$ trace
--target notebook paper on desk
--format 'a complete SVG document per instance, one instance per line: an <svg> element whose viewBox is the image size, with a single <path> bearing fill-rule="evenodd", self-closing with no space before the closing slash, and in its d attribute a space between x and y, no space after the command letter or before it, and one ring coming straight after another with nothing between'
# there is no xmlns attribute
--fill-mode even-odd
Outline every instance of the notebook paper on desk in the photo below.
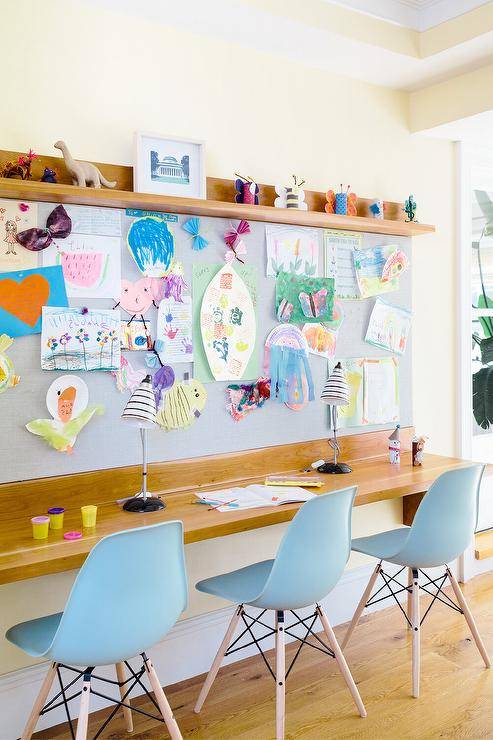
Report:
<svg viewBox="0 0 493 740"><path fill-rule="evenodd" d="M289 503L305 502L317 495L300 487L288 486L279 486L273 487L260 484L244 487L234 487L208 493L195 492L198 499L215 507L221 512L276 506Z"/></svg>

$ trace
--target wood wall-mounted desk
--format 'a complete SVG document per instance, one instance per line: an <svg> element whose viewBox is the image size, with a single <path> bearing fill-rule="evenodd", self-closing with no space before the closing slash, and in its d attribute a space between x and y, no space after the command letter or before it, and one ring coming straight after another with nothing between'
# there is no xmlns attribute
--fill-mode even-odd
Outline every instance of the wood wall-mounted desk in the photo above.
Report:
<svg viewBox="0 0 493 740"><path fill-rule="evenodd" d="M150 466L150 490L159 491L165 496L167 507L164 511L146 515L133 515L122 510L114 501L139 489L140 471L138 466L0 485L0 584L68 570L80 567L96 542L110 533L167 520L180 519L184 522L185 544L260 528L292 519L300 505L294 505L225 513L207 511L207 507L193 504L193 492L199 487L203 491L264 481L266 474L302 470L314 460L327 454L327 440L314 441L182 461L155 463ZM381 454L387 445L388 431L341 437L342 457L353 465L353 473L340 476L325 476L323 489L313 489L323 493L354 484L358 486L355 506L396 498L411 501L426 492L433 481L443 472L469 464L464 460L427 454L423 467L412 468L410 452L403 452L400 466L390 466L387 454ZM98 522L95 531L84 531L83 539L73 542L63 540L62 533L50 532L48 540L38 542L32 539L30 517L47 511L50 506L63 505L66 509L64 531L81 528L80 505L98 503ZM403 429L403 448L408 449L413 429ZM13 513L13 496L18 510ZM404 522L407 516L404 505Z"/></svg>

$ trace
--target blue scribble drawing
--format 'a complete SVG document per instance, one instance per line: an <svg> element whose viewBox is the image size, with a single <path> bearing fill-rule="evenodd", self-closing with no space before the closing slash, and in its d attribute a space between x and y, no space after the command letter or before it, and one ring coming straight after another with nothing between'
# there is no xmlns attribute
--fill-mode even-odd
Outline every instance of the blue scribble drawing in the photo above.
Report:
<svg viewBox="0 0 493 740"><path fill-rule="evenodd" d="M147 216L135 220L130 227L127 237L127 243L129 250L141 273L148 277L162 277L168 270L174 255L174 238L165 221L152 216Z"/></svg>
<svg viewBox="0 0 493 740"><path fill-rule="evenodd" d="M182 156L180 163L174 156L159 156L158 152L151 150L150 155L151 179L155 181L177 184L189 184L190 180L189 159L188 155Z"/></svg>

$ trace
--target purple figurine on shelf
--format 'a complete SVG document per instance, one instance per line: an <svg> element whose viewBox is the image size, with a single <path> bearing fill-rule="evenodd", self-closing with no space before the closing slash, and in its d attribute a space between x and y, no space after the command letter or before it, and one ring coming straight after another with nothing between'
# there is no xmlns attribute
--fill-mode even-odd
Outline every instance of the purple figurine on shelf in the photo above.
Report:
<svg viewBox="0 0 493 740"><path fill-rule="evenodd" d="M235 173L236 178L235 187L237 192L235 196L235 202L244 204L257 205L259 204L259 199L258 195L259 191L259 187L253 179L249 176L244 177L237 173Z"/></svg>
<svg viewBox="0 0 493 740"><path fill-rule="evenodd" d="M52 169L48 167L45 167L44 170L43 174L41 178L41 182L56 184L57 182L57 177L56 172Z"/></svg>

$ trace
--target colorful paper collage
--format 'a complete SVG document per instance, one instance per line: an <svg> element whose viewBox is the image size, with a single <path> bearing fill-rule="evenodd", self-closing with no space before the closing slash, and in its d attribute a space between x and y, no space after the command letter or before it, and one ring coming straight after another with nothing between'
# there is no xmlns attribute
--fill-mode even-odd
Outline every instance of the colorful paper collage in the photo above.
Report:
<svg viewBox="0 0 493 740"><path fill-rule="evenodd" d="M256 322L257 288L256 268L246 265L212 265L199 263L193 265L193 276L192 287L193 301L194 377L203 382L210 382L216 379L226 380L255 379L259 376L258 354L254 349L257 338ZM202 337L202 327L206 335L207 353L203 341L197 341L197 337ZM219 377L214 376L209 365L209 356ZM228 364L234 359L235 363L228 369Z"/></svg>
<svg viewBox="0 0 493 740"><path fill-rule="evenodd" d="M133 318L129 321L121 320L120 325L120 345L122 350L138 351L139 350L151 350L153 344L147 321L142 318Z"/></svg>
<svg viewBox="0 0 493 740"><path fill-rule="evenodd" d="M366 298L398 290L399 286L399 278L396 274L388 279L382 279L383 272L388 260L398 249L395 245L384 245L361 250L355 250L353 254L355 272L361 298Z"/></svg>
<svg viewBox="0 0 493 740"><path fill-rule="evenodd" d="M334 290L334 278L312 278L281 272L277 275L276 284L276 310L279 321L293 323L318 323L328 320L332 320L333 314Z"/></svg>
<svg viewBox="0 0 493 740"><path fill-rule="evenodd" d="M279 272L288 272L299 275L318 276L319 256L319 241L317 229L293 227L281 225L266 225L266 234L267 267L266 272L267 277L276 277Z"/></svg>
<svg viewBox="0 0 493 740"><path fill-rule="evenodd" d="M360 300L360 294L355 273L353 251L361 249L362 241L362 234L350 232L331 230L324 230L324 269L326 277L333 277L335 281L335 293L337 298L345 300Z"/></svg>
<svg viewBox="0 0 493 740"><path fill-rule="evenodd" d="M411 327L411 313L405 309L388 304L381 299L377 298L371 314L365 338L365 341L376 346L402 356L405 352Z"/></svg>
<svg viewBox="0 0 493 740"><path fill-rule="evenodd" d="M120 370L120 311L88 309L84 314L81 309L75 309L60 307L48 307L44 306L42 310L41 365L43 370L91 371L93 370L116 371Z"/></svg>
<svg viewBox="0 0 493 740"><path fill-rule="evenodd" d="M120 237L116 236L104 236L89 234L77 234L72 232L69 237L62 240L55 239L52 245L42 252L43 266L56 265L62 265L68 298L101 298L110 299L119 293L121 277L121 260Z"/></svg>
<svg viewBox="0 0 493 740"><path fill-rule="evenodd" d="M47 393L46 400L47 408L53 419L37 419L26 424L26 429L33 434L40 436L53 448L60 452L72 453L75 442L79 433L95 414L101 414L105 411L103 406L88 406L89 395L87 386L81 378L71 375L62 375L51 384Z"/></svg>
<svg viewBox="0 0 493 740"><path fill-rule="evenodd" d="M63 307L68 305L62 269L60 266L50 267L4 273L0 275L0 334L5 333L11 337L17 337L41 332L42 306L56 306Z"/></svg>
<svg viewBox="0 0 493 740"><path fill-rule="evenodd" d="M37 226L37 211L38 207L36 203L24 203L16 200L2 199L0 203L0 272L15 271L25 269L32 269L38 267L38 257L37 253L29 250L19 244L16 240L18 232Z"/></svg>
<svg viewBox="0 0 493 740"><path fill-rule="evenodd" d="M163 363L170 363L193 362L192 321L192 303L190 295L182 296L181 302L170 299L162 299L159 305L157 322L155 347L158 352Z"/></svg>

